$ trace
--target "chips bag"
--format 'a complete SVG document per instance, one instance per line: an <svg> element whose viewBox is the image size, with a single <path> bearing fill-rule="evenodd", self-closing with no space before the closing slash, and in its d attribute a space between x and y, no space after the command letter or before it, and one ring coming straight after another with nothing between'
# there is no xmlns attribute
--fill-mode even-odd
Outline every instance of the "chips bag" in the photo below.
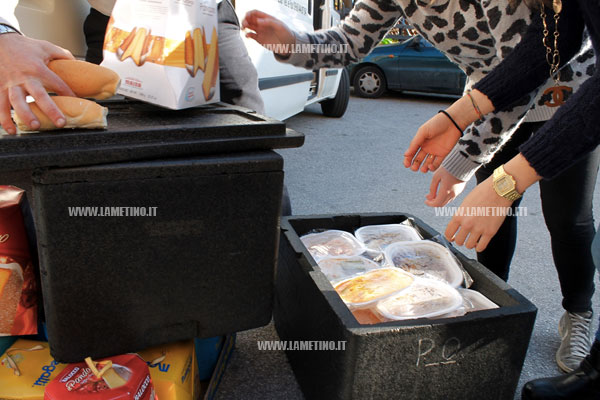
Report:
<svg viewBox="0 0 600 400"><path fill-rule="evenodd" d="M107 358L96 362L88 358L86 362L67 365L62 372L47 385L44 396L44 400L78 400L82 399L97 400L157 400L152 381L146 363L136 354L126 354Z"/></svg>
<svg viewBox="0 0 600 400"><path fill-rule="evenodd" d="M44 397L44 392L46 385L64 369L67 365L56 362L50 354L48 343L42 342L19 339L0 357L0 399L15 400L42 400Z"/></svg>
<svg viewBox="0 0 600 400"><path fill-rule="evenodd" d="M35 251L31 251L24 216L30 216L29 207L27 203L24 190L11 186L0 186L0 336L29 335L37 334L37 287L33 261L31 255ZM30 244L35 247L35 242ZM30 233L30 238L34 235Z"/></svg>
<svg viewBox="0 0 600 400"><path fill-rule="evenodd" d="M200 385L193 339L155 347L139 352L139 355L147 362L157 395L160 400L196 400L200 398Z"/></svg>

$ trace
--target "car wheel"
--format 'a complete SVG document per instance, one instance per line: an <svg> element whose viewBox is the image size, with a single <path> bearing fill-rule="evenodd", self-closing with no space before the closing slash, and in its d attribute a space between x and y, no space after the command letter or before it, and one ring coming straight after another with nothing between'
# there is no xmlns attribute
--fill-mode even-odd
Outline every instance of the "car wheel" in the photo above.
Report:
<svg viewBox="0 0 600 400"><path fill-rule="evenodd" d="M334 98L326 100L320 102L321 108L324 115L330 117L338 118L343 116L347 108L350 94L349 81L348 72L344 69L342 69L342 73L336 95Z"/></svg>
<svg viewBox="0 0 600 400"><path fill-rule="evenodd" d="M355 93L361 97L370 98L377 98L381 96L387 88L387 84L383 73L379 68L372 66L366 66L357 71L354 78L354 85Z"/></svg>

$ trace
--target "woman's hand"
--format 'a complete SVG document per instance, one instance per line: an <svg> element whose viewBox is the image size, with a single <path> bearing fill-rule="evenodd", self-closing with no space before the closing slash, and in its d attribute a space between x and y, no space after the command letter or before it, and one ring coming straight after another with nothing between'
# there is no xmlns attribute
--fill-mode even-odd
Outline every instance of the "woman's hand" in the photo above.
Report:
<svg viewBox="0 0 600 400"><path fill-rule="evenodd" d="M32 129L38 129L40 124L37 118L33 113L25 100L28 95L32 96L40 108L53 122L58 128L65 125L65 117L48 95L47 90L60 95L75 96L71 89L53 72L47 68L47 63L54 59L75 59L70 52L48 42L29 38L16 33L10 33L0 36L0 75L2 79L0 83L0 124L8 134L16 134L16 128L11 117L11 106L19 117Z"/></svg>
<svg viewBox="0 0 600 400"><path fill-rule="evenodd" d="M289 49L285 49L286 45L294 45L296 42L295 36L285 23L270 15L257 10L252 10L247 13L241 25L242 29L251 31L246 32L246 37L254 39L263 46L267 45L272 46L269 50L273 51L281 55L286 56L290 54ZM276 45L284 45L277 48Z"/></svg>
<svg viewBox="0 0 600 400"><path fill-rule="evenodd" d="M458 179L448 172L445 168L441 167L436 170L431 181L429 194L427 194L425 204L431 207L442 207L449 203L462 193L466 185L466 182Z"/></svg>
<svg viewBox="0 0 600 400"><path fill-rule="evenodd" d="M502 224L506 216L508 208L512 206L512 201L498 195L493 187L493 177L491 176L470 192L456 212L447 227L445 233L446 238L450 241L454 241L458 245L464 245L470 249L474 248L479 252L483 251Z"/></svg>
<svg viewBox="0 0 600 400"><path fill-rule="evenodd" d="M419 128L416 134L404 155L404 166L418 172L419 167L423 173L436 170L443 160L456 144L462 134L447 117L441 113L438 113Z"/></svg>

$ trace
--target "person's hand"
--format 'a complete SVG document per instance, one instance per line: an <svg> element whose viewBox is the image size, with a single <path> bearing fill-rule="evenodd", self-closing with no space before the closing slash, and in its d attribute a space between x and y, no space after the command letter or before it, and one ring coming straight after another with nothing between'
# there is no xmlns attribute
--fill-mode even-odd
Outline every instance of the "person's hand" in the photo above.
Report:
<svg viewBox="0 0 600 400"><path fill-rule="evenodd" d="M443 160L452 149L459 139L461 134L448 117L439 112L419 128L416 134L404 155L404 166L414 171L420 170L425 173L437 169Z"/></svg>
<svg viewBox="0 0 600 400"><path fill-rule="evenodd" d="M432 178L430 186L430 192L426 196L425 204L431 207L442 207L449 203L462 193L466 185L466 182L458 179L448 172L445 168L441 167L436 170Z"/></svg>
<svg viewBox="0 0 600 400"><path fill-rule="evenodd" d="M10 114L11 106L19 117L32 129L39 129L40 123L26 102L26 96L29 95L33 97L40 108L53 122L58 128L65 125L65 117L57 106L50 98L47 91L53 92L59 95L75 96L71 89L53 72L47 68L47 63L54 59L75 59L69 51L47 42L29 38L16 33L9 33L0 36L0 75L2 79L0 83L0 125L8 134L16 134L16 128Z"/></svg>
<svg viewBox="0 0 600 400"><path fill-rule="evenodd" d="M454 241L458 245L464 245L470 249L474 248L479 252L483 251L502 224L505 218L507 210L512 204L512 201L498 195L493 188L493 177L491 176L470 192L456 212L447 227L445 233L446 238L450 241Z"/></svg>
<svg viewBox="0 0 600 400"><path fill-rule="evenodd" d="M271 46L284 45L294 45L296 41L295 37L292 31L288 28L286 24L274 17L258 10L252 10L247 13L241 25L241 29L247 29L251 30L245 33L246 37L254 39L263 46L267 45ZM285 56L289 55L289 51L284 48L287 46L280 46L278 53ZM273 46L270 50L274 50Z"/></svg>

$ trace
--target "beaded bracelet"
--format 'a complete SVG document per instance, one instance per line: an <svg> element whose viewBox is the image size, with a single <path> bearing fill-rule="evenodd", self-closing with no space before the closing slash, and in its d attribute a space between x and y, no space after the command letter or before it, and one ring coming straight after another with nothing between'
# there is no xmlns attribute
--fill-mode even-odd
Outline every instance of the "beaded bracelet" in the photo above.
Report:
<svg viewBox="0 0 600 400"><path fill-rule="evenodd" d="M444 110L439 110L438 113L441 113L445 115L454 125L459 131L461 136L463 136L463 131L458 124L451 116L449 113Z"/></svg>
<svg viewBox="0 0 600 400"><path fill-rule="evenodd" d="M480 120L483 120L483 115L480 109L474 99L471 93L471 90L467 90L466 94L467 94L470 99L471 103L472 103L473 107L478 115Z"/></svg>

